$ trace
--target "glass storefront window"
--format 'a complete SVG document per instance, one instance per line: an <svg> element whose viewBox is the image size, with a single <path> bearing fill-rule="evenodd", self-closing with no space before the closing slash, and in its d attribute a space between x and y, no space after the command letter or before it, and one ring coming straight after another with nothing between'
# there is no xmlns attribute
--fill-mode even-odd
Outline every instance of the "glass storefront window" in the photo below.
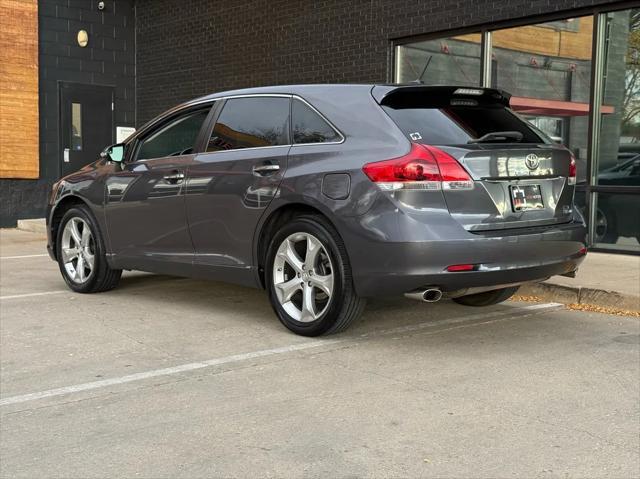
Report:
<svg viewBox="0 0 640 479"><path fill-rule="evenodd" d="M512 94L511 104L513 109L553 139L571 149L576 157L578 169L578 183L585 183L587 171L588 128L592 48L593 16L582 17L500 30L492 32L492 86L502 89Z"/></svg>
<svg viewBox="0 0 640 479"><path fill-rule="evenodd" d="M603 91L601 111L597 184L605 186L640 186L640 8L606 13Z"/></svg>
<svg viewBox="0 0 640 479"><path fill-rule="evenodd" d="M441 84L446 85L479 86L481 82L481 34L470 34L440 39L417 42L398 46L395 53L396 65L395 71L397 83L405 83L420 80L429 85Z"/></svg>
<svg viewBox="0 0 640 479"><path fill-rule="evenodd" d="M640 252L640 7L579 17L490 31L485 36L475 33L403 44L395 49L395 81L405 83L420 80L426 85L441 84L471 86L487 84L513 94L510 103L513 110L555 141L568 147L575 154L577 165L576 205L590 223L590 245L609 250ZM589 138L589 121L592 116L591 98L599 100L599 118L593 118L596 131ZM588 177L588 153L590 149L593 163ZM593 68L597 74L595 82L591 82ZM594 39L598 49L594 60ZM488 41L482 50L482 39Z"/></svg>
<svg viewBox="0 0 640 479"><path fill-rule="evenodd" d="M640 195L636 194L602 193L593 193L594 197L595 218L594 235L594 245L600 247L640 251Z"/></svg>

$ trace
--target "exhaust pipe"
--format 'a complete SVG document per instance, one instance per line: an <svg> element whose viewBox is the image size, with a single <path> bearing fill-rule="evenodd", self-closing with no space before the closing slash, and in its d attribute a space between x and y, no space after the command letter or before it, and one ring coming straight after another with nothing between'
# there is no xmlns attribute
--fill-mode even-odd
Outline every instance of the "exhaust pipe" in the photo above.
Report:
<svg viewBox="0 0 640 479"><path fill-rule="evenodd" d="M440 300L443 294L439 288L432 287L422 290L418 290L407 293L405 293L405 296L411 299L417 300L419 301L432 303Z"/></svg>
<svg viewBox="0 0 640 479"><path fill-rule="evenodd" d="M439 301L442 297L442 293L440 289L435 288L431 288L424 291L423 296L423 301L428 302L435 302Z"/></svg>

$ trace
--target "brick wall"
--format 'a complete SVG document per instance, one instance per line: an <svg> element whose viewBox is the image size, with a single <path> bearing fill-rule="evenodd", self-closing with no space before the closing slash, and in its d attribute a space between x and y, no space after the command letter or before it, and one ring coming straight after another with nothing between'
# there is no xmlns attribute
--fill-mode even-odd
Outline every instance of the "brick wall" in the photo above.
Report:
<svg viewBox="0 0 640 479"><path fill-rule="evenodd" d="M215 91L243 87L273 84L321 82L386 82L390 39L495 22L616 2L599 0L358 0L346 2L342 0L299 1L283 0L257 0L238 2L206 2L198 0L137 0L137 75L138 123L142 123L167 108L184 100Z"/></svg>
<svg viewBox="0 0 640 479"><path fill-rule="evenodd" d="M44 215L49 187L59 176L60 168L58 87L60 81L114 86L115 90L115 120L117 125L135 126L135 13L133 0L105 0L104 11L98 11L98 0L39 0L39 33L40 147L39 151L40 176L38 180L0 179L0 227L14 226L17 219L39 217ZM81 28L89 32L89 45L82 49L77 43L77 33Z"/></svg>

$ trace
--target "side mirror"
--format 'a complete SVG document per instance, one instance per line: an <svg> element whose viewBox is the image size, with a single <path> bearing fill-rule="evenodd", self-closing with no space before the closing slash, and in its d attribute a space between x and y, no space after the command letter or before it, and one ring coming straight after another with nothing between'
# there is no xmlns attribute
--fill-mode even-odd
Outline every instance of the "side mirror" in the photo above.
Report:
<svg viewBox="0 0 640 479"><path fill-rule="evenodd" d="M123 161L124 157L125 146L122 144L116 144L106 148L106 149L102 151L100 155L102 159L107 159L114 162L120 163Z"/></svg>

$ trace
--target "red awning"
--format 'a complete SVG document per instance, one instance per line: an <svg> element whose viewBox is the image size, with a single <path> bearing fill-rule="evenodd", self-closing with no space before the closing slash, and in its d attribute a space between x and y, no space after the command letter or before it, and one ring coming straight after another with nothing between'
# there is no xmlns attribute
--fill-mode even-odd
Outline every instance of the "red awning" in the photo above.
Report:
<svg viewBox="0 0 640 479"><path fill-rule="evenodd" d="M554 100L547 100L525 97L519 97L513 96L510 100L510 105L514 111L524 114L531 115L568 117L577 116L586 116L589 112L589 103ZM612 114L615 110L613 106L603 105L600 110L604 114Z"/></svg>

